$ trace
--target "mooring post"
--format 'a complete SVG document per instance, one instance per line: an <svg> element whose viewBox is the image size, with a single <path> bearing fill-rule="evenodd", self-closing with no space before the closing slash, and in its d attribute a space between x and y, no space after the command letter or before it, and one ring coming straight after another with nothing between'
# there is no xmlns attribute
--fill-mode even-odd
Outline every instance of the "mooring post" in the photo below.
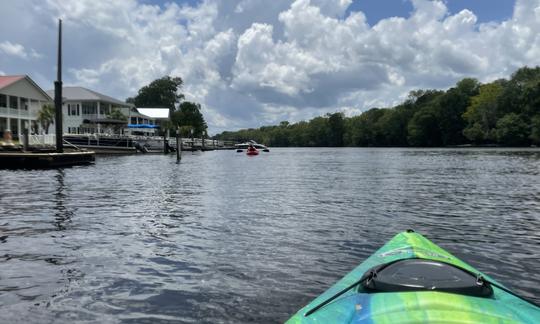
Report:
<svg viewBox="0 0 540 324"><path fill-rule="evenodd" d="M63 128L62 121L63 123L62 110L62 77L61 73L62 61L62 20L59 18L58 48L57 67L57 81L54 82L55 88L55 96L54 100L55 106L55 124L56 144L56 148L58 153L63 153Z"/></svg>
<svg viewBox="0 0 540 324"><path fill-rule="evenodd" d="M23 137L24 135L23 144L23 149L24 151L28 151L29 143L29 132L28 128L25 128L23 131Z"/></svg>
<svg viewBox="0 0 540 324"><path fill-rule="evenodd" d="M191 147L192 155L195 150L194 136L194 132L193 128L190 129L191 135Z"/></svg>
<svg viewBox="0 0 540 324"><path fill-rule="evenodd" d="M202 136L202 151L205 151L205 145L206 131L203 131Z"/></svg>
<svg viewBox="0 0 540 324"><path fill-rule="evenodd" d="M168 154L169 153L167 140L166 137L166 133L163 134L164 150L164 154Z"/></svg>
<svg viewBox="0 0 540 324"><path fill-rule="evenodd" d="M176 137L176 145L177 159L177 163L180 163L181 159L181 143L180 145L181 137L179 136L180 130L180 128L177 128Z"/></svg>

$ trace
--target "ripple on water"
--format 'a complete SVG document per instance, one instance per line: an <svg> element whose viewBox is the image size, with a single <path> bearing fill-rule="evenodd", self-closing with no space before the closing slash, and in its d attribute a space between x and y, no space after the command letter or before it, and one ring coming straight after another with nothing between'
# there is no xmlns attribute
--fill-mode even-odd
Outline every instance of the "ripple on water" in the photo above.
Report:
<svg viewBox="0 0 540 324"><path fill-rule="evenodd" d="M323 149L273 149L271 153L248 159L242 154L226 151L185 154L180 165L175 164L174 157L151 155L98 158L96 165L62 170L30 171L0 171L0 319L4 322L18 321L39 323L84 321L93 322L278 322L284 320L348 272L398 232L412 227L446 249L525 296L540 301L540 199L540 151L507 149Z"/></svg>

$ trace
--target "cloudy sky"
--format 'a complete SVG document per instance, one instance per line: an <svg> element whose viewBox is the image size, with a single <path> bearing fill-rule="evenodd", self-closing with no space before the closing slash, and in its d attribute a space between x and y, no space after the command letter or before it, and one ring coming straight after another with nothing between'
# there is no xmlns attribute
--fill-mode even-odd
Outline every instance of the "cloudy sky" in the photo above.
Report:
<svg viewBox="0 0 540 324"><path fill-rule="evenodd" d="M201 103L211 132L274 124L284 120L295 122L338 110L352 116L373 107L387 107L402 101L411 89L448 88L464 77L475 77L485 82L508 76L520 66L540 64L540 0L284 0L0 0L0 74L28 74L45 90L52 89L55 76L56 18L64 18L64 84L83 86L123 100L136 94L140 87L164 75L181 76L185 83L183 90L187 99Z"/></svg>

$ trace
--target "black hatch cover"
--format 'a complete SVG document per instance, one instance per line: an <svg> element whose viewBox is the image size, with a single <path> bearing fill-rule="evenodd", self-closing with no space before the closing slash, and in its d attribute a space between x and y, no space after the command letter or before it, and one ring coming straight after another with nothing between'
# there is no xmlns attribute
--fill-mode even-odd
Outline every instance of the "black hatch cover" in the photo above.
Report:
<svg viewBox="0 0 540 324"><path fill-rule="evenodd" d="M393 292L416 291L435 291L446 292L479 297L488 297L492 295L493 291L491 285L480 277L475 274L447 263L423 259L404 259L393 262L377 266L367 271L363 276L362 287L369 292Z"/></svg>

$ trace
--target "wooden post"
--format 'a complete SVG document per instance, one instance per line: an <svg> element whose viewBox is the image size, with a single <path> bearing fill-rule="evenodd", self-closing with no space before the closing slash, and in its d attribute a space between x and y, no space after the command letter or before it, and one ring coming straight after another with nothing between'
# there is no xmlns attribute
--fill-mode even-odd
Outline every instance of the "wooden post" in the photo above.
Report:
<svg viewBox="0 0 540 324"><path fill-rule="evenodd" d="M164 149L164 154L168 154L169 152L166 138L166 134L165 131L163 135Z"/></svg>
<svg viewBox="0 0 540 324"><path fill-rule="evenodd" d="M177 129L176 136L176 145L177 159L177 163L180 163L181 159L181 143L180 145L181 137L179 136L180 130L179 126Z"/></svg>
<svg viewBox="0 0 540 324"><path fill-rule="evenodd" d="M191 148L192 154L193 154L195 146L194 143L195 145L194 140L194 132L193 128L190 129L191 135Z"/></svg>
<svg viewBox="0 0 540 324"><path fill-rule="evenodd" d="M23 143L23 149L24 151L28 151L29 143L29 132L28 128L25 128L23 131L24 138Z"/></svg>
<svg viewBox="0 0 540 324"><path fill-rule="evenodd" d="M62 77L61 73L62 59L62 20L59 20L58 46L57 79L54 83L55 89L55 95L54 99L55 107L55 122L56 144L56 149L58 153L63 153L63 144L62 105Z"/></svg>
<svg viewBox="0 0 540 324"><path fill-rule="evenodd" d="M205 151L205 143L206 133L207 132L203 131L202 136L202 151Z"/></svg>

